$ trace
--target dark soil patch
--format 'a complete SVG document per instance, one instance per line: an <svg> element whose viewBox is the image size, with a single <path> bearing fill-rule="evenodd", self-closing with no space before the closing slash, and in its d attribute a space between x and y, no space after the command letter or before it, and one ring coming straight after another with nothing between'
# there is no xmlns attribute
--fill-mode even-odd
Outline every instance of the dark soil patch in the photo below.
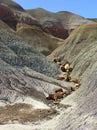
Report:
<svg viewBox="0 0 97 130"><path fill-rule="evenodd" d="M12 123L17 122L25 124L26 123L33 123L40 120L47 119L51 119L52 117L52 115L57 114L57 111L54 109L37 109L33 110L32 106L28 104L20 103L22 104L18 103L20 104L8 105L4 107L0 108L0 124Z"/></svg>

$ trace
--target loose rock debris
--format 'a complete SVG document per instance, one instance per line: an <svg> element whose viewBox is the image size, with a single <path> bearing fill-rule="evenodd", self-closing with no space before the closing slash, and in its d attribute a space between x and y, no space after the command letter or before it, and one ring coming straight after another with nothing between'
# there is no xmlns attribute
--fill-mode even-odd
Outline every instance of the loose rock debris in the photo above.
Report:
<svg viewBox="0 0 97 130"><path fill-rule="evenodd" d="M70 91L68 90L63 91L62 88L61 88L57 90L55 90L55 93L51 94L53 93L49 94L48 95L46 98L46 99L55 101L52 103L57 104L59 104L59 99L62 99L64 94L66 96L70 94L71 94L71 92L76 90L81 84L78 79L71 76L70 73L72 72L73 68L73 66L72 68L70 62L67 61L66 63L62 64L59 57L56 57L52 59L52 61L58 64L59 66L60 64L60 68L62 71L62 73L56 76L56 79L59 80L64 80L69 82L73 82L75 84L71 86L70 85L71 89Z"/></svg>

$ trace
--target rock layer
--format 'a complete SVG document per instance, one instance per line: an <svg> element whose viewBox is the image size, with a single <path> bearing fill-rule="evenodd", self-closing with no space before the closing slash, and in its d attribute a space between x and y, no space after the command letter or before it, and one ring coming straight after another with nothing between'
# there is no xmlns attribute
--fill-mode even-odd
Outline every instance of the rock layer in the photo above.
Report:
<svg viewBox="0 0 97 130"><path fill-rule="evenodd" d="M0 61L0 125L0 129L3 130L20 130L56 130L83 130L81 129L90 130L97 130L97 114L96 110L97 106L96 100L97 96L97 59L96 61L97 53L97 26L96 19L94 20L87 19L69 12L63 11L55 13L50 12L42 9L34 9L25 11L22 7L15 3L10 0L0 0ZM71 91L74 83L69 81L69 79L67 83L63 77L62 81L55 79L58 75L63 75L60 65L64 64L67 61L69 61L72 68L72 70L69 74L70 77L74 77L80 81L80 87L74 91ZM50 94L54 94L58 90L70 92L68 96L64 94L63 99L58 99L58 102L53 102L53 100L47 100L46 97ZM52 61L52 58L59 59L56 63ZM50 54L47 58L44 54L47 55Z"/></svg>

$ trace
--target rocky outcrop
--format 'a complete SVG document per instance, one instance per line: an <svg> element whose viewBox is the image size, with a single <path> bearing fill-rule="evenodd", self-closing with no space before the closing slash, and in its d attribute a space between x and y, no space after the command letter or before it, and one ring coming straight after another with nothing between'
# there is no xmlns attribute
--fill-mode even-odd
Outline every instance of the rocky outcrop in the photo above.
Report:
<svg viewBox="0 0 97 130"><path fill-rule="evenodd" d="M55 50L49 57L57 57L55 56L63 57L63 61L66 60L70 60L68 61L73 62L78 55L79 54L85 49L89 47L88 46L92 45L94 42L95 44L95 42L97 38L96 34L97 30L96 27L97 29L97 24L87 24L83 25L79 27L71 33L71 35L65 40L64 44Z"/></svg>
<svg viewBox="0 0 97 130"><path fill-rule="evenodd" d="M24 11L24 9L18 4L11 0L0 0L0 4L2 5L10 8L16 10Z"/></svg>
<svg viewBox="0 0 97 130"><path fill-rule="evenodd" d="M46 33L39 27L35 25L29 25L21 23L18 23L16 28L17 34L27 41L28 45L29 44L40 52L45 55L49 55L50 53L64 42L64 40L57 38L53 36L49 35Z"/></svg>
<svg viewBox="0 0 97 130"><path fill-rule="evenodd" d="M26 11L32 16L36 18L41 24L44 31L53 35L54 36L58 37L59 38L65 39L68 35L68 31L64 28L61 22L58 18L56 14L53 13L40 8L36 9L28 10Z"/></svg>
<svg viewBox="0 0 97 130"><path fill-rule="evenodd" d="M65 39L68 37L68 30L64 29L63 24L62 26L61 22L57 22L53 21L55 22L51 21L47 20L49 21L45 21L42 26L43 30L47 33L51 34L56 37L60 38Z"/></svg>
<svg viewBox="0 0 97 130"><path fill-rule="evenodd" d="M9 25L11 28L15 29L17 21L15 17L14 18L14 14L12 10L8 7L4 5L0 4L0 19Z"/></svg>
<svg viewBox="0 0 97 130"><path fill-rule="evenodd" d="M0 1L0 9L1 9L0 13L1 11L0 16L1 21L2 20L10 26L15 29L17 23L20 22L25 23L29 25L33 25L40 26L41 28L41 26L37 20L33 17L29 15L22 9L21 9L17 6L20 6L16 4L10 0L6 1L2 1L4 2Z"/></svg>
<svg viewBox="0 0 97 130"><path fill-rule="evenodd" d="M5 62L10 65L20 67L27 66L38 72L43 73L49 76L53 76L57 74L59 70L58 71L58 66L50 61L46 59L47 58L33 48L25 43L22 39L14 34L7 32L3 30L1 30L0 33L0 40L1 38L0 47L0 58ZM6 38L5 36L6 34ZM41 67L40 65L41 63Z"/></svg>
<svg viewBox="0 0 97 130"><path fill-rule="evenodd" d="M18 22L19 23L24 23L30 25L35 25L36 26L41 27L40 23L33 17L28 14L24 12L18 11L14 11L14 15Z"/></svg>
<svg viewBox="0 0 97 130"><path fill-rule="evenodd" d="M64 11L59 11L61 12L57 12L58 17L59 17L62 22L63 25L65 29L67 29L69 33L73 31L71 30L73 30L80 26L81 25L85 24L89 24L96 23L91 20L85 18L76 14L70 12Z"/></svg>
<svg viewBox="0 0 97 130"><path fill-rule="evenodd" d="M73 68L71 75L79 78L81 83L82 84L78 90L76 92L69 96L60 103L71 105L71 108L68 108L68 110L62 112L61 116L60 117L59 116L60 120L54 119L55 120L55 124L52 125L55 126L53 129L61 130L62 129L71 129L73 130L78 129L76 130L85 129L92 129L96 130L97 126L96 122L97 118L96 111L96 107L97 105L95 101L96 95L96 90L97 92L96 85L96 78L97 64L96 60L97 50L97 38L96 34L97 28L97 24L88 24L80 27L74 31L72 33L69 38L65 41L64 45L63 45L57 49L56 50L53 54L57 54L53 56L61 56L61 54L63 58L63 62L68 59L72 64ZM65 123L62 122L64 121ZM57 124L56 126L54 125Z"/></svg>
<svg viewBox="0 0 97 130"><path fill-rule="evenodd" d="M41 24L44 30L48 33L48 32L57 37L64 39L66 39L72 31L73 30L80 26L80 25L92 23L96 23L92 21L80 16L66 11L62 11L55 13L50 12L40 8L36 8L38 9L27 10L28 13L32 16L36 18Z"/></svg>
<svg viewBox="0 0 97 130"><path fill-rule="evenodd" d="M2 28L8 31L13 31L14 33L14 30L4 22L1 20L0 21L0 28Z"/></svg>
<svg viewBox="0 0 97 130"><path fill-rule="evenodd" d="M54 92L57 89L61 88L64 90L71 90L70 84L71 85L73 84L71 83L66 83L58 81L54 78L57 74L61 72L56 64L46 59L46 57L28 45L19 37L15 35L15 33L5 31L5 30L1 29L0 32L0 84L0 118L0 124L8 124L9 122L13 123L18 122L26 124L27 122L32 123L36 123L34 122L46 119L53 118L54 115L58 114L56 110L57 109L52 109L49 105L50 101L49 103L46 99L46 96L50 93ZM12 115L10 118L10 114ZM0 128L1 130L1 125Z"/></svg>
<svg viewBox="0 0 97 130"><path fill-rule="evenodd" d="M96 101L97 95L97 59L96 61L97 53L97 23L93 21L84 18L75 14L64 11L53 13L46 11L42 9L36 9L25 11L20 7L16 4L9 0L0 0L1 4L0 5L1 12L0 13L0 130L9 130L13 129L17 130L21 129L22 130L61 130L97 130L97 105ZM50 53L52 53L47 57L42 54L48 55ZM52 99L49 95L53 95ZM56 37L58 37L64 38L62 39ZM60 80L60 74L62 80ZM68 65L66 68L66 63ZM78 82L75 84L74 82ZM41 52L44 54L39 53Z"/></svg>
<svg viewBox="0 0 97 130"><path fill-rule="evenodd" d="M45 55L48 55L61 44L62 44L63 40L61 39L59 39L50 35L49 35L43 31L43 30L39 22L33 17L22 11L14 10L13 10L6 6L1 4L0 7L1 11L2 10L0 14L0 19L4 22L1 22L1 27L5 28L4 27L5 25L6 29L8 28L10 28L8 29L12 31L12 30L16 31L16 33L25 39L27 43L41 52Z"/></svg>

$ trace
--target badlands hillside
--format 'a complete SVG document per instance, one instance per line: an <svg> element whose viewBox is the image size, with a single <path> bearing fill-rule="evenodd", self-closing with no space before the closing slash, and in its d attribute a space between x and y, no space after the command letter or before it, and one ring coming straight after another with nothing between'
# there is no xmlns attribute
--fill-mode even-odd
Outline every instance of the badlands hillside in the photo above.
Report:
<svg viewBox="0 0 97 130"><path fill-rule="evenodd" d="M81 16L66 11L62 11L54 13L40 8L26 10L22 7L16 3L11 0L0 0L0 130L66 130L97 130L97 101L96 103L97 95L97 30L97 19L87 19ZM71 69L66 69L65 66L68 60L70 64Z"/></svg>

